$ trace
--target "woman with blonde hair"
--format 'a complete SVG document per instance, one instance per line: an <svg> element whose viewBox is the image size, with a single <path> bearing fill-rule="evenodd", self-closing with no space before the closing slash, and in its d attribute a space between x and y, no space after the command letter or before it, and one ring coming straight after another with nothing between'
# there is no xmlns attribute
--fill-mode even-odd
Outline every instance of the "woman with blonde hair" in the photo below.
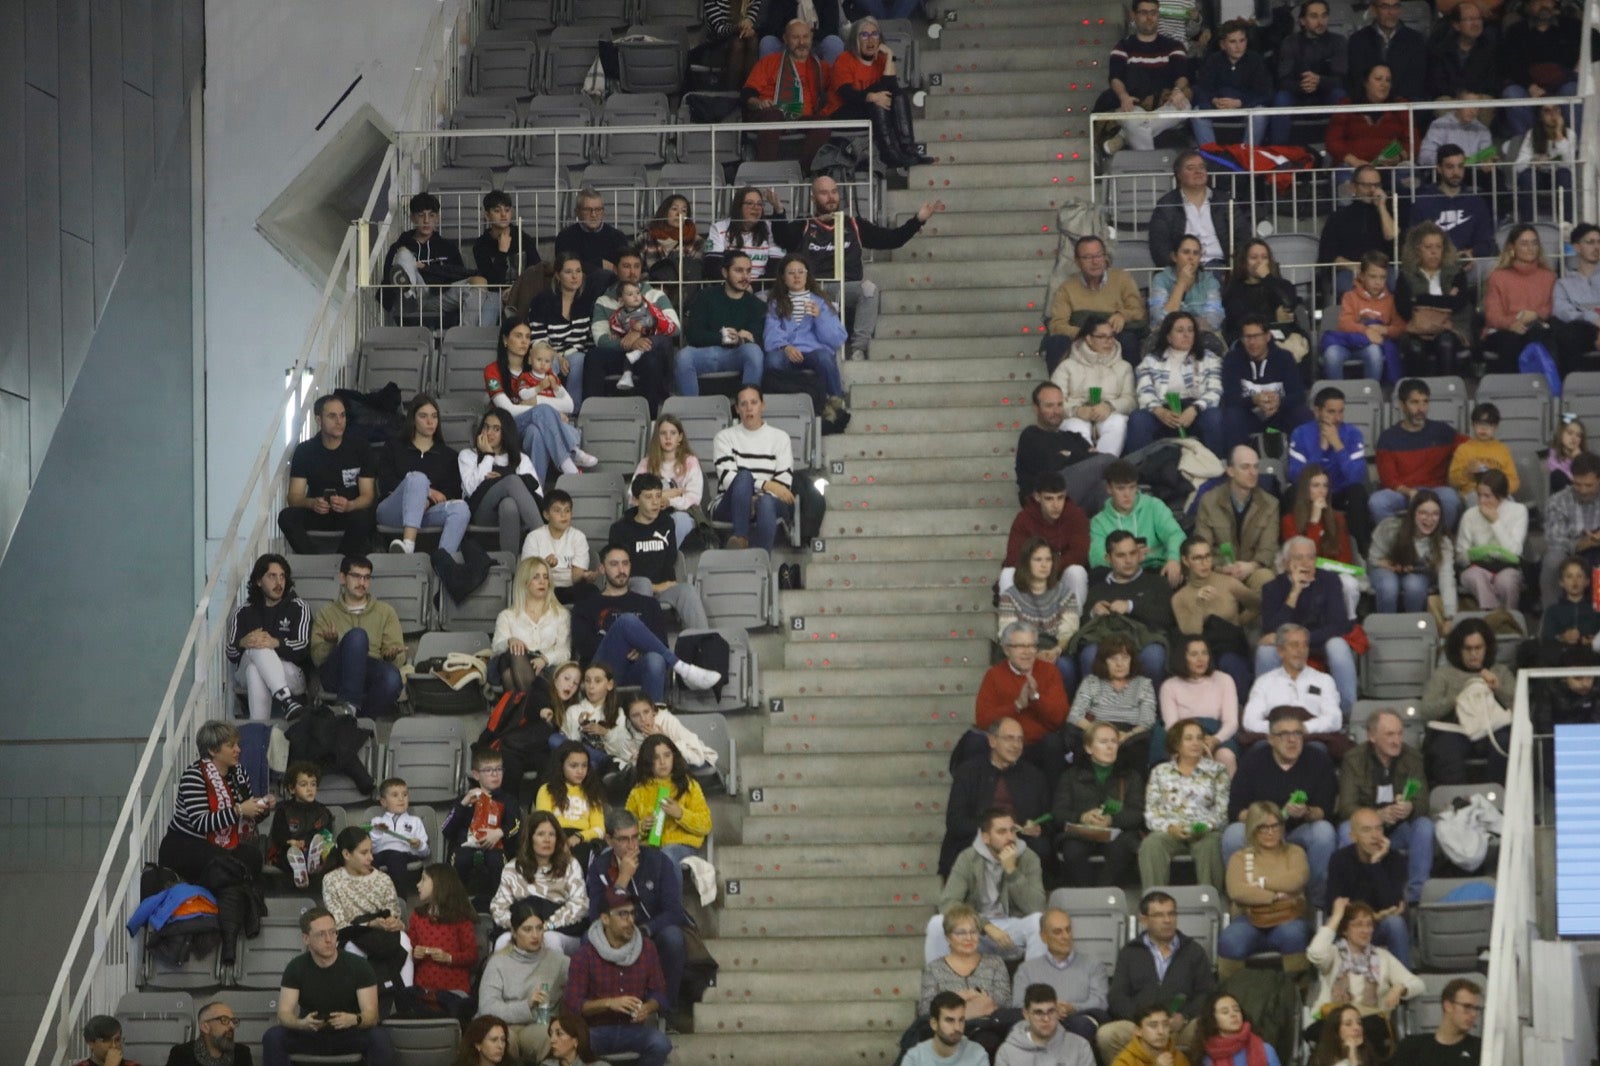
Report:
<svg viewBox="0 0 1600 1066"><path fill-rule="evenodd" d="M490 681L518 691L528 692L540 676L553 665L566 662L571 656L571 623L569 610L557 600L548 564L542 559L531 556L518 563L513 580L512 604L497 616L492 642L493 658L490 665Z"/></svg>
<svg viewBox="0 0 1600 1066"><path fill-rule="evenodd" d="M1233 854L1227 863L1226 883L1234 917L1218 937L1218 975L1223 979L1243 968L1249 955L1272 950L1283 956L1283 970L1292 974L1308 967L1304 953L1312 935L1306 916L1310 913L1306 891L1311 876L1305 850L1286 839L1286 817L1276 803L1258 800L1246 807L1244 823L1246 846Z"/></svg>
<svg viewBox="0 0 1600 1066"><path fill-rule="evenodd" d="M1519 224L1509 232L1495 268L1489 275L1483 302L1485 326L1483 341L1485 359L1494 361L1486 369L1490 372L1516 372L1522 352L1531 344L1540 343L1553 352L1554 339L1551 327L1556 276L1549 264L1537 228L1528 224Z"/></svg>

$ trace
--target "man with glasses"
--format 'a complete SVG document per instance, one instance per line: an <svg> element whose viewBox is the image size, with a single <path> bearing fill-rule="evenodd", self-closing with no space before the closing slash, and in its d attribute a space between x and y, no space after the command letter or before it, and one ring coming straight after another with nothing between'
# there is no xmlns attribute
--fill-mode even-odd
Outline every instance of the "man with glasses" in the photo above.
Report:
<svg viewBox="0 0 1600 1066"><path fill-rule="evenodd" d="M1275 432L1279 434L1280 456L1287 449L1280 446L1296 428L1313 419L1307 404L1305 384L1294 355L1274 342L1266 319L1258 314L1249 314L1241 321L1239 338L1224 356L1222 366L1222 419L1225 445L1230 448L1248 443L1254 434Z"/></svg>
<svg viewBox="0 0 1600 1066"><path fill-rule="evenodd" d="M1038 659L1038 631L1029 623L1018 621L1007 625L1000 635L1005 661L990 667L984 677L976 698L976 727L985 730L1002 718L1011 718L1020 723L1024 736L1024 757L1043 772L1047 782L1053 783L1060 775L1067 752L1061 731L1070 708L1061 674L1054 664Z"/></svg>
<svg viewBox="0 0 1600 1066"><path fill-rule="evenodd" d="M1379 169L1368 164L1355 168L1350 183L1353 200L1329 214L1319 239L1318 263L1334 263L1333 292L1337 299L1351 288L1362 257L1371 251L1391 252L1398 232L1398 225L1390 209Z"/></svg>
<svg viewBox="0 0 1600 1066"><path fill-rule="evenodd" d="M165 1066L254 1066L250 1046L234 1042L237 1019L231 1007L223 1001L211 1001L198 1010L198 1036L192 1041L176 1045L170 1050Z"/></svg>
<svg viewBox="0 0 1600 1066"><path fill-rule="evenodd" d="M1173 253L1187 234L1200 240L1203 265L1209 268L1230 264L1236 251L1248 240L1252 226L1249 205L1235 200L1226 190L1210 186L1206 159L1199 151L1191 149L1178 154L1173 166L1176 187L1161 196L1152 211L1149 223L1148 246L1152 262L1163 265L1173 262Z"/></svg>
<svg viewBox="0 0 1600 1066"><path fill-rule="evenodd" d="M586 186L577 193L575 204L576 221L558 232L554 248L555 254L570 253L577 256L583 265L586 287L590 293L604 292L613 282L617 261L629 242L625 233L606 222L606 205L604 197L594 188Z"/></svg>
<svg viewBox="0 0 1600 1066"><path fill-rule="evenodd" d="M1111 1016L1117 1020L1101 1025L1095 1036L1101 1062L1112 1062L1139 1032L1134 1020L1143 1017L1146 1008L1157 1004L1169 1010L1168 1023L1172 1046L1184 1051L1195 1046L1200 1017L1216 982L1213 961L1198 941L1179 933L1177 901L1168 893L1152 889L1139 902L1139 922L1143 932L1119 950L1108 994Z"/></svg>
<svg viewBox="0 0 1600 1066"><path fill-rule="evenodd" d="M1234 854L1246 845L1245 816L1251 804L1261 800L1274 803L1282 810L1285 839L1305 850L1311 874L1306 894L1314 906L1323 907L1328 863L1336 848L1336 832L1330 818L1338 795L1338 782L1333 762L1324 750L1307 744L1308 712L1297 706L1277 706L1268 714L1268 744L1253 746L1241 759L1230 789L1229 814L1231 820L1220 841L1224 868Z"/></svg>
<svg viewBox="0 0 1600 1066"><path fill-rule="evenodd" d="M1501 83L1494 43L1485 32L1486 21L1483 6L1473 0L1463 0L1446 18L1452 29L1435 38L1428 59L1427 99L1466 98L1468 94L1492 98L1499 94Z"/></svg>
<svg viewBox="0 0 1600 1066"><path fill-rule="evenodd" d="M1353 839L1333 853L1326 865L1325 882L1329 898L1364 903L1375 911L1374 942L1388 949L1403 965L1410 966L1409 932L1406 914L1408 903L1416 902L1427 873L1415 882L1415 892L1408 897L1408 857L1401 854L1385 831L1384 816L1378 809L1363 807L1354 811L1342 836ZM1432 853L1430 833L1426 850L1418 849L1414 837L1412 855L1425 858L1431 867Z"/></svg>
<svg viewBox="0 0 1600 1066"><path fill-rule="evenodd" d="M1193 92L1190 79L1192 68L1184 42L1160 33L1161 6L1157 0L1136 0L1131 4L1134 33L1120 39L1110 54L1107 70L1109 87L1094 101L1094 113L1173 112L1172 117L1124 124L1105 122L1094 124L1096 148L1108 156L1127 146L1147 150L1153 148L1156 135L1181 123Z"/></svg>
<svg viewBox="0 0 1600 1066"><path fill-rule="evenodd" d="M1349 85L1361 87L1374 66L1387 65L1393 73L1392 98L1419 100L1426 98L1428 53L1427 41L1423 34L1401 23L1401 0L1375 0L1369 6L1371 22L1350 36L1347 51ZM1363 95L1357 87L1357 97Z"/></svg>
<svg viewBox="0 0 1600 1066"><path fill-rule="evenodd" d="M1569 271L1556 282L1553 297L1553 317L1559 324L1554 327L1558 358L1562 360L1562 373L1583 369L1596 369L1600 364L1580 358L1600 347L1600 268L1600 227L1586 221L1574 227L1568 239L1575 252Z"/></svg>
<svg viewBox="0 0 1600 1066"><path fill-rule="evenodd" d="M662 1008L671 1011L684 971L687 956L683 929L689 924L682 900L682 876L676 865L658 848L643 845L638 817L621 808L606 810L606 849L593 858L588 868L586 882L590 919L600 918L603 904L608 895L619 893L632 903L632 921L653 945L661 966L666 988Z"/></svg>
<svg viewBox="0 0 1600 1066"><path fill-rule="evenodd" d="M1094 1066L1094 1056L1087 1040L1067 1030L1061 1023L1054 989L1049 984L1035 983L1027 986L1023 995L1023 1019L1015 1024L997 1053L994 1066Z"/></svg>
<svg viewBox="0 0 1600 1066"><path fill-rule="evenodd" d="M577 954L572 958L563 998L564 1009L588 1021L592 1050L600 1058L621 1053L635 1053L641 1066L664 1066L672 1051L672 1041L655 1025L654 1017L670 1007L671 1000L655 946L638 930L635 899L612 888L591 903L599 906L599 920L591 925Z"/></svg>
<svg viewBox="0 0 1600 1066"><path fill-rule="evenodd" d="M1019 823L1018 832L1024 842L1044 860L1049 854L1050 839L1037 819L1050 809L1051 789L1043 771L1022 759L1025 741L1022 724L1016 718L1008 715L996 719L987 727L988 759L967 759L954 770L946 810L946 832L939 857L938 875L947 876L958 854L976 838L982 811L1001 806L1012 811Z"/></svg>
<svg viewBox="0 0 1600 1066"><path fill-rule="evenodd" d="M1242 442L1230 451L1226 467L1226 480L1205 492L1199 499L1194 533L1216 546L1219 557L1215 570L1239 581L1258 593L1274 576L1274 566L1279 547L1280 528L1278 499L1259 486L1260 459L1255 450Z"/></svg>
<svg viewBox="0 0 1600 1066"><path fill-rule="evenodd" d="M341 561L338 580L340 588L338 597L318 610L311 624L310 658L317 668L324 693L336 693L335 714L384 716L392 711L403 686L399 669L406 659L406 645L395 608L371 597L372 562L364 555L346 555Z"/></svg>
<svg viewBox="0 0 1600 1066"><path fill-rule="evenodd" d="M1099 236L1087 235L1078 238L1073 246L1077 273L1064 280L1052 295L1047 315L1047 334L1040 343L1049 373L1054 373L1092 316L1106 321L1097 330L1118 341L1122 357L1131 364L1139 359L1141 341L1149 326L1146 306L1136 282L1127 271L1112 267L1107 245Z"/></svg>
<svg viewBox="0 0 1600 1066"><path fill-rule="evenodd" d="M1481 1057L1481 1038L1472 1031L1481 1023L1483 1004L1483 991L1476 982L1467 978L1457 978L1446 984L1441 995L1442 1018L1434 1033L1418 1033L1410 1035L1399 1043L1392 1061L1410 1066L1476 1066Z"/></svg>
<svg viewBox="0 0 1600 1066"><path fill-rule="evenodd" d="M395 1054L390 1033L379 1024L378 980L368 960L340 949L336 922L326 907L312 906L300 915L299 924L306 951L289 962L284 971L278 995L277 1024L266 1031L262 1041L264 1066L290 1066L292 1056L361 1053L367 1066L396 1066Z"/></svg>

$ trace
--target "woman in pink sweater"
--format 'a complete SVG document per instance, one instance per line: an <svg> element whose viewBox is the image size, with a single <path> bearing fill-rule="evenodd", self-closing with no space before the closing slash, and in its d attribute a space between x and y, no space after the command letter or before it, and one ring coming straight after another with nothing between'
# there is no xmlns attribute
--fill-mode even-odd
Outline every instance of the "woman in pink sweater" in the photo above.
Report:
<svg viewBox="0 0 1600 1066"><path fill-rule="evenodd" d="M1209 757L1223 765L1231 777L1236 771L1239 746L1234 737L1239 728L1238 691L1234 679L1227 673L1214 668L1209 644L1203 636L1191 635L1180 638L1180 655L1173 664L1173 673L1159 689L1160 719L1153 735L1152 763L1160 760L1155 751L1165 751L1165 732L1187 718L1199 721L1207 735L1205 741Z"/></svg>
<svg viewBox="0 0 1600 1066"><path fill-rule="evenodd" d="M1523 223L1510 231L1496 267L1490 274L1486 287L1484 306L1485 323L1484 350L1489 372L1517 372L1520 355L1530 343L1540 342L1553 352L1554 346L1550 324L1556 275L1547 263L1537 229Z"/></svg>

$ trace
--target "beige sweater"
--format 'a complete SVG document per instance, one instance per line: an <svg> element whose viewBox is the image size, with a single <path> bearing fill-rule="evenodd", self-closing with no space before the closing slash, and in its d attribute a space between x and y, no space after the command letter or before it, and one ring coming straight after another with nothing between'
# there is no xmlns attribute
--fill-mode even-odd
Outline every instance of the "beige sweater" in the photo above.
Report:
<svg viewBox="0 0 1600 1066"><path fill-rule="evenodd" d="M1260 594L1231 576L1215 572L1203 582L1190 581L1172 595L1172 608L1181 634L1200 635L1207 615L1213 615L1240 626L1247 626L1259 617L1261 600ZM1214 589L1214 595L1202 604L1199 594L1204 587Z"/></svg>

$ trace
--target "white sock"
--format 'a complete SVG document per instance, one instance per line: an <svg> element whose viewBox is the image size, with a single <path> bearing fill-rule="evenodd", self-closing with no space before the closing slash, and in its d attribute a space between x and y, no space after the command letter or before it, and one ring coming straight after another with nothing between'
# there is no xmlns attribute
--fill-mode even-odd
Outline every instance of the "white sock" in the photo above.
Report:
<svg viewBox="0 0 1600 1066"><path fill-rule="evenodd" d="M638 350L629 350L625 352L625 358L630 366L637 363L643 353Z"/></svg>
<svg viewBox="0 0 1600 1066"><path fill-rule="evenodd" d="M563 474L576 474L580 472L578 467L570 455L562 459L560 465L560 469Z"/></svg>

